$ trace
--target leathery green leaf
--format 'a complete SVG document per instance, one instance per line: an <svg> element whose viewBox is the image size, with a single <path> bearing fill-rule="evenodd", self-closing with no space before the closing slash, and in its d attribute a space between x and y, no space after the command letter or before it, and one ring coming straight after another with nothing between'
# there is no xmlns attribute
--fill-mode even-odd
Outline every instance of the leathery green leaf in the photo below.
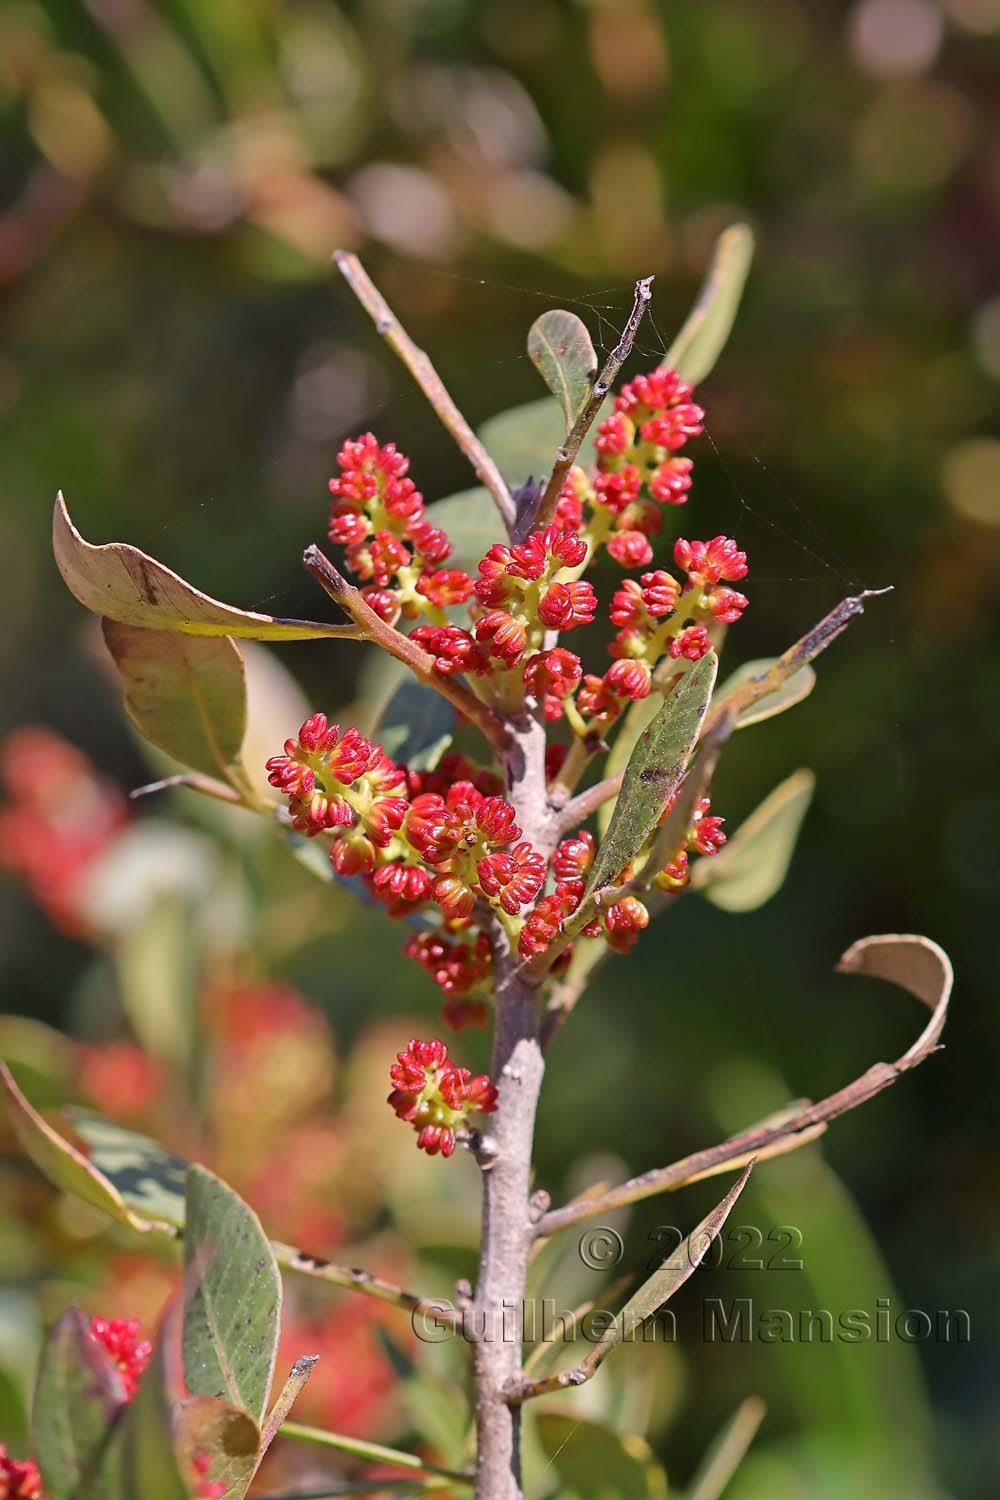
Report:
<svg viewBox="0 0 1000 1500"><path fill-rule="evenodd" d="M405 764L416 770L432 770L451 743L457 714L451 703L435 690L408 677L398 687L386 705L376 727L377 737L388 755L401 764Z"/></svg>
<svg viewBox="0 0 1000 1500"><path fill-rule="evenodd" d="M591 1349L580 1368L591 1374L598 1368L609 1352L619 1344L629 1342L639 1327L657 1312L696 1271L720 1232L749 1178L752 1166L748 1164L725 1196L628 1300L611 1327Z"/></svg>
<svg viewBox="0 0 1000 1500"><path fill-rule="evenodd" d="M756 909L774 896L784 882L802 823L814 793L815 777L811 771L801 768L775 788L739 828L722 850L710 859L697 861L692 870L692 885L716 906L731 912L744 912Z"/></svg>
<svg viewBox="0 0 1000 1500"><path fill-rule="evenodd" d="M645 844L675 792L688 765L710 703L717 667L717 657L711 651L687 669L637 740L627 766L610 825L597 853L588 884L588 893L613 883Z"/></svg>
<svg viewBox="0 0 1000 1500"><path fill-rule="evenodd" d="M51 1330L42 1348L32 1410L32 1436L34 1453L40 1467L48 1500L70 1500L82 1493L81 1486L96 1467L110 1433L112 1422L126 1401L126 1391L114 1363L90 1331L88 1320L79 1308L70 1307ZM89 1500L97 1500L92 1483L86 1490Z"/></svg>
<svg viewBox="0 0 1000 1500"><path fill-rule="evenodd" d="M723 231L716 243L708 270L693 307L662 361L664 367L678 370L684 379L694 384L704 380L714 367L732 329L754 253L754 236L748 225L737 223Z"/></svg>
<svg viewBox="0 0 1000 1500"><path fill-rule="evenodd" d="M184 1373L191 1394L220 1397L250 1414L259 1424L263 1420L273 1372L280 1327L281 1281L274 1253L255 1214L232 1189L200 1165L192 1165L186 1176L185 1264L202 1266L201 1274L186 1288L182 1338Z"/></svg>
<svg viewBox="0 0 1000 1500"><path fill-rule="evenodd" d="M809 696L816 684L816 673L811 665L806 664L773 691L747 707L737 716L733 728L740 729L767 720L784 712ZM724 703L727 697L753 678L762 677L779 659L770 657L748 661L735 670L716 692L716 703Z"/></svg>
<svg viewBox="0 0 1000 1500"><path fill-rule="evenodd" d="M118 1221L144 1232L151 1225L130 1210L119 1192L85 1154L62 1135L36 1111L18 1087L5 1064L0 1063L0 1080L12 1129L22 1149L52 1185L102 1211Z"/></svg>
<svg viewBox="0 0 1000 1500"><path fill-rule="evenodd" d="M535 1417L538 1438L547 1458L559 1477L559 1495L567 1500L572 1496L579 1500L667 1500L667 1477L644 1438L631 1434L621 1435L608 1426L581 1418L576 1413L547 1411Z"/></svg>

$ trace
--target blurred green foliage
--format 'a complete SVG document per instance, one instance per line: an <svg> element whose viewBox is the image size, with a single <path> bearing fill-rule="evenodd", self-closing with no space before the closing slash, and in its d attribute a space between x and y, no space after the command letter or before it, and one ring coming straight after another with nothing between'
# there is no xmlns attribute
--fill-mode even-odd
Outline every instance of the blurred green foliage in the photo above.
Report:
<svg viewBox="0 0 1000 1500"><path fill-rule="evenodd" d="M822 1148L766 1167L744 1200L747 1222L801 1227L807 1274L781 1297L970 1310L972 1343L817 1348L702 1344L694 1327L660 1357L675 1421L661 1455L683 1480L728 1412L751 1391L769 1400L768 1419L734 1496L992 1495L998 1488L995 1277L1000 1258L993 1070L999 1042L992 923L1000 896L996 612L1000 563L1000 441L989 433L1000 378L998 0L559 2L555 0L257 0L9 0L0 13L0 278L4 292L0 361L0 541L5 561L0 726L40 720L60 730L127 787L147 776L81 617L49 560L49 513L60 484L89 538L128 538L218 597L298 616L318 607L297 555L324 531L325 484L339 438L365 425L402 446L428 499L470 483L462 460L328 269L335 244L362 249L371 272L475 422L541 391L523 340L545 306L572 306L607 348L628 307L633 277L656 273L655 316L640 341L656 357L676 330L719 227L746 216L760 240L748 297L723 361L701 393L710 414L685 525L694 535L735 534L750 556L752 606L727 665L778 651L847 591L895 584L820 664L818 689L789 715L740 735L723 768L716 803L734 825L796 765L812 767L818 787L787 885L763 910L734 918L691 899L604 973L554 1050L539 1129L539 1178L558 1190L596 1160L613 1175L675 1158L796 1093L823 1094L908 1037L910 1010L829 974L839 951L863 932L924 930L952 952L959 976L945 1055L833 1129ZM436 1013L429 982L399 957L377 915L333 921L314 941L272 945L268 963L324 1006L345 1048L377 1017ZM87 1002L69 1003L88 957L6 886L0 916L4 1008L94 1031ZM336 642L281 648L317 708L347 705L365 662ZM649 1230L669 1219L688 1227L709 1204L712 1186L637 1212L628 1233L629 1264L643 1263ZM31 1348L9 1294L3 1364ZM760 1273L718 1272L719 1295L756 1295Z"/></svg>

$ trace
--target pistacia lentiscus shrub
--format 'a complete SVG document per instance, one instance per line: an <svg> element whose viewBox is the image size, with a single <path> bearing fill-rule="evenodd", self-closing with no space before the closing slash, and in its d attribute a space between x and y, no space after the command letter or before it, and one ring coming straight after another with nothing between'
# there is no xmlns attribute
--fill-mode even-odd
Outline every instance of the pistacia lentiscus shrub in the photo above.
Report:
<svg viewBox="0 0 1000 1500"><path fill-rule="evenodd" d="M90 1116L64 1135L35 1112L8 1073L4 1082L17 1136L46 1175L139 1234L183 1237L187 1276L151 1356L131 1328L65 1314L45 1345L35 1408L34 1440L48 1499L244 1494L278 1428L501 1500L521 1494L521 1429L533 1398L582 1384L688 1279L719 1233L755 1161L793 1149L921 1061L937 1044L951 981L946 957L926 938L862 938L840 966L898 982L929 1006L933 1016L912 1049L816 1104L799 1104L689 1158L555 1208L532 1181L532 1134L547 1050L601 962L627 953L657 915L694 888L723 909L748 910L778 889L812 788L807 772L792 775L729 841L711 801L714 770L732 735L797 703L814 685L811 663L863 609L866 596L847 599L779 657L744 664L717 690L718 654L748 605L748 556L691 506L693 457L705 417L692 385L709 373L731 326L751 248L740 226L724 235L700 299L663 363L615 386L652 294L640 281L627 327L601 370L584 325L568 312L546 312L530 330L528 349L553 396L492 421L479 439L353 256L337 257L342 273L471 463L482 488L427 505L403 453L369 432L343 443L330 486L329 537L347 574L311 545L304 564L341 612L334 624L249 613L211 599L130 545L85 543L59 499L54 532L57 563L74 596L99 615L138 731L187 768L171 780L270 820L293 852L397 921L405 951L441 989L444 1028L492 1027L491 1074L473 1077L438 1035L405 1040L388 1066L390 1106L423 1151L442 1160L468 1149L481 1167L483 1207L478 1279L446 1304L266 1239L250 1208L205 1167L158 1161L154 1142L132 1143L127 1174ZM468 1340L475 1415L466 1471L441 1470L422 1457L305 1430L285 1420L312 1367L301 1358L274 1405L269 1404L284 1275L306 1276L413 1310ZM729 1168L737 1176L715 1209L627 1301L581 1362L524 1360L520 1321L530 1254L538 1242L590 1217ZM387 655L389 691L378 723L363 730L320 705L301 723L275 724L266 780L242 755L247 707L239 637L274 641L334 637L376 645ZM618 581L602 600L586 573L606 553ZM37 1495L37 1474L14 1467L11 1493Z"/></svg>

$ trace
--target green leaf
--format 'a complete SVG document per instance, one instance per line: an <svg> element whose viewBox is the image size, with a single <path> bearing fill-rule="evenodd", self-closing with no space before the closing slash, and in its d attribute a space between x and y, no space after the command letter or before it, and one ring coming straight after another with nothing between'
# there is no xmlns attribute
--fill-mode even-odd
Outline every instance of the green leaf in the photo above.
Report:
<svg viewBox="0 0 1000 1500"><path fill-rule="evenodd" d="M711 858L697 861L692 868L692 886L703 893L712 904L731 912L744 912L756 909L774 896L784 882L801 826L814 791L815 777L811 771L801 768L774 789L742 825L720 852Z"/></svg>
<svg viewBox="0 0 1000 1500"><path fill-rule="evenodd" d="M374 731L386 752L397 762L418 770L433 770L452 742L456 713L451 703L435 690L408 676L397 689L388 702Z"/></svg>
<svg viewBox="0 0 1000 1500"><path fill-rule="evenodd" d="M110 1435L111 1424L128 1398L120 1376L108 1354L92 1335L85 1314L71 1306L53 1327L42 1348L32 1411L32 1440L48 1500L73 1500L87 1475L91 1474ZM87 1500L97 1500L96 1491L88 1485Z"/></svg>
<svg viewBox="0 0 1000 1500"><path fill-rule="evenodd" d="M130 1130L88 1110L72 1107L66 1113L75 1131L87 1146L91 1166L130 1209L138 1209L146 1220L183 1228L185 1217L185 1176L188 1166L152 1138Z"/></svg>
<svg viewBox="0 0 1000 1500"><path fill-rule="evenodd" d="M748 1165L726 1195L630 1298L614 1320L614 1324L591 1349L580 1367L590 1375L599 1367L609 1352L619 1344L630 1342L641 1325L654 1315L696 1271L725 1223L732 1208L746 1185L752 1168Z"/></svg>
<svg viewBox="0 0 1000 1500"><path fill-rule="evenodd" d="M30 1104L18 1087L5 1064L0 1063L0 1080L12 1129L25 1153L53 1185L106 1213L116 1220L140 1231L148 1229L149 1225L130 1210L119 1193L86 1156L49 1125Z"/></svg>
<svg viewBox="0 0 1000 1500"><path fill-rule="evenodd" d="M187 1266L206 1264L185 1299L182 1342L185 1379L192 1394L222 1397L251 1415L259 1424L263 1419L271 1383L280 1329L281 1280L274 1254L256 1215L231 1188L201 1166L193 1165L187 1170L185 1256Z"/></svg>
<svg viewBox="0 0 1000 1500"><path fill-rule="evenodd" d="M604 774L608 776L616 775L624 770L640 735L656 716L662 705L662 697L655 685L648 697L633 702L628 709L615 737L604 767ZM605 835L610 824L618 799L610 797L598 810L597 817L598 828L601 838Z"/></svg>
<svg viewBox="0 0 1000 1500"><path fill-rule="evenodd" d="M555 399L548 397L501 412L488 420L480 427L478 435L510 484L517 486L530 477L542 481L551 470L556 450L561 446L566 435L562 409ZM595 457L593 441L598 425L611 408L612 402L610 397L598 413L576 461L582 466L593 464ZM494 510L493 540L499 540Z"/></svg>
<svg viewBox="0 0 1000 1500"><path fill-rule="evenodd" d="M536 1429L542 1448L560 1480L558 1493L561 1500L667 1500L667 1478L646 1441L637 1435L620 1435L604 1425L569 1414L549 1411L536 1415Z"/></svg>
<svg viewBox="0 0 1000 1500"><path fill-rule="evenodd" d="M590 893L614 882L647 841L684 775L710 703L718 659L711 651L687 669L650 724L640 734L626 768L622 786L608 831L598 850L586 892Z"/></svg>
<svg viewBox="0 0 1000 1500"><path fill-rule="evenodd" d="M342 635L344 627L315 622L285 619L234 608L202 593L159 562L125 542L96 546L85 541L72 523L61 493L56 502L53 523L53 547L58 568L72 595L95 614L126 624L158 630L169 630L197 636L230 636L277 640L298 640Z"/></svg>
<svg viewBox="0 0 1000 1500"><path fill-rule="evenodd" d="M715 246L709 268L693 307L662 361L664 367L678 370L685 380L697 385L711 372L729 337L736 315L754 252L754 236L748 225L737 223L723 231Z"/></svg>
<svg viewBox="0 0 1000 1500"><path fill-rule="evenodd" d="M549 396L498 413L481 425L478 435L509 483L516 486L530 477L542 480L551 469L554 455L566 436L563 412L558 401Z"/></svg>
<svg viewBox="0 0 1000 1500"><path fill-rule="evenodd" d="M753 1440L766 1412L765 1403L759 1397L748 1397L739 1407L713 1441L687 1491L687 1500L718 1500L741 1463Z"/></svg>
<svg viewBox="0 0 1000 1500"><path fill-rule="evenodd" d="M182 1475L174 1440L172 1388L168 1363L170 1356L168 1333L172 1320L168 1317L152 1359L140 1383L137 1393L127 1407L113 1443L109 1447L101 1475L115 1500L190 1500L191 1490Z"/></svg>
<svg viewBox="0 0 1000 1500"><path fill-rule="evenodd" d="M102 622L104 638L124 681L126 711L141 736L188 768L226 780L243 792L249 791L249 782L240 758L246 727L246 691L243 658L230 636L204 637L138 627L106 618Z"/></svg>
<svg viewBox="0 0 1000 1500"><path fill-rule="evenodd" d="M426 515L431 524L444 530L453 544L453 552L445 565L475 573L477 563L494 543L504 539L504 529L494 502L487 489L478 487L458 492L427 506Z"/></svg>
<svg viewBox="0 0 1000 1500"><path fill-rule="evenodd" d="M802 666L771 692L746 707L738 714L733 727L739 729L767 720L784 712L809 696L816 684L816 673L810 664ZM750 680L762 676L780 660L774 656L745 662L730 675L716 693L716 703L720 704Z"/></svg>
<svg viewBox="0 0 1000 1500"><path fill-rule="evenodd" d="M567 434L589 396L597 373L598 361L589 332L580 318L566 310L551 310L542 314L533 324L528 334L527 347L529 356L563 411Z"/></svg>
<svg viewBox="0 0 1000 1500"><path fill-rule="evenodd" d="M197 1040L196 1018L202 958L198 938L198 902L193 893L182 894L176 891L159 894L146 906L139 919L125 926L111 947L122 1005L138 1040L145 1048L174 1067L188 1068Z"/></svg>

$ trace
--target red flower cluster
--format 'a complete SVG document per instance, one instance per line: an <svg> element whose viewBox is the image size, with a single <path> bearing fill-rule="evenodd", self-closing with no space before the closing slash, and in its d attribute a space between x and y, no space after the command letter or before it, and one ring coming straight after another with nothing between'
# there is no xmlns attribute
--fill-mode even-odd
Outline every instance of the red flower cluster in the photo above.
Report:
<svg viewBox="0 0 1000 1500"><path fill-rule="evenodd" d="M671 661L696 661L711 648L714 631L738 620L748 600L732 586L747 574L746 556L731 538L679 539L672 550L677 574L653 566L652 540L663 530L664 506L685 502L691 484L691 460L680 455L688 440L702 432L703 410L694 401L691 386L664 368L637 377L620 390L613 412L597 429L596 468L571 470L551 523L534 529L523 541L495 543L478 562L475 578L440 566L451 553L408 474L408 459L370 434L343 445L333 495L330 536L345 548L370 604L391 625L404 618L418 621L411 638L426 650L441 675L464 675L482 701L507 714L524 711L553 722L566 719L576 748L564 743L547 744L546 778L552 781L565 765L572 786L594 745L631 704L647 697ZM309 835L331 839L331 861L340 875L359 875L391 914L423 923L405 949L445 993L444 1020L457 1029L486 1022L493 961L486 907L525 962L547 948L580 904L595 847L589 832L564 841L550 859L523 836L498 778L452 751L433 772L397 767L378 744L317 714L267 764L271 783L288 796L292 825ZM422 1133L421 1146L451 1154L455 1113L469 1102L454 1083L460 1071L433 1055L401 1055L393 1103ZM640 575L622 579L611 601L611 663L601 675L585 672L581 657L554 639L595 619L597 598L582 574L602 546L623 567ZM684 842L653 883L662 890L677 890L688 882L687 861L691 851L710 856L724 840L720 820L699 807ZM646 905L629 894L600 914L583 930L624 953L650 921ZM445 616L444 607L465 604L466 624ZM641 870L649 849L636 855L634 870Z"/></svg>
<svg viewBox="0 0 1000 1500"><path fill-rule="evenodd" d="M135 1394L142 1376L149 1362L153 1347L151 1342L141 1337L138 1320L108 1319L96 1316L91 1319L91 1333L108 1353L122 1380L127 1400L131 1400Z"/></svg>
<svg viewBox="0 0 1000 1500"><path fill-rule="evenodd" d="M451 1156L455 1149L457 1132L471 1112L491 1113L496 1109L497 1090L486 1075L472 1076L468 1069L460 1068L449 1059L446 1045L439 1040L423 1041L413 1039L389 1070L393 1088L387 1099L398 1117L412 1124L417 1133L417 1146L431 1155Z"/></svg>
<svg viewBox="0 0 1000 1500"><path fill-rule="evenodd" d="M612 415L599 425L595 446L598 456L597 472L591 480L581 468L572 469L560 500L557 521L578 530L586 515L593 548L604 545L610 555L624 568L648 567L653 558L652 540L663 528L662 506L684 504L691 486L692 460L676 456L689 438L701 434L704 413L691 399L693 389L674 372L660 368L625 385L617 397Z"/></svg>
<svg viewBox="0 0 1000 1500"><path fill-rule="evenodd" d="M466 602L472 593L472 580L464 571L440 568L453 549L446 534L427 520L423 498L408 475L409 461L393 444L381 445L371 432L344 443L336 458L342 473L328 482L332 496L329 534L332 541L346 548L348 566L365 582L362 592L379 617L392 625L403 615L411 619L432 610Z"/></svg>
<svg viewBox="0 0 1000 1500"><path fill-rule="evenodd" d="M325 715L317 713L301 726L298 738L286 740L283 753L267 761L269 783L288 796L292 825L311 836L323 831L343 831L334 846L333 863L340 873L347 875L372 870L376 849L385 848L401 825L409 803L404 795L389 795L405 784L405 774L381 748L350 727L342 736L338 725L329 725Z"/></svg>
<svg viewBox="0 0 1000 1500"><path fill-rule="evenodd" d="M10 1457L4 1445L0 1443L0 1500L45 1500L41 1476L36 1463L33 1459L19 1460Z"/></svg>

